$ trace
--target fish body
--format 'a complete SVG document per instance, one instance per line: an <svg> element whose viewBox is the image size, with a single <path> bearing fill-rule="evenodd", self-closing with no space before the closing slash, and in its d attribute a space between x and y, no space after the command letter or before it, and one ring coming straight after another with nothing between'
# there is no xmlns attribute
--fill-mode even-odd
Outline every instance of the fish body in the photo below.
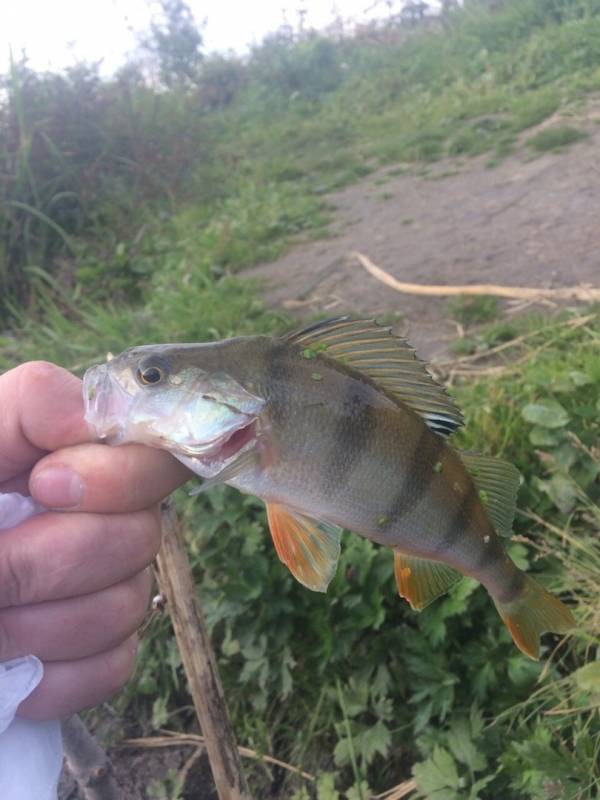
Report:
<svg viewBox="0 0 600 800"><path fill-rule="evenodd" d="M498 535L511 529L519 473L507 463L476 454L458 454L446 438L463 421L460 413L422 366L407 343L371 321L340 319L319 324L279 339L259 335L200 345L158 345L133 349L87 373L84 383L88 419L100 435L116 443L136 441L167 449L208 482L222 481L266 501L270 528L279 557L306 587L323 591L335 572L343 527L394 550L396 578L400 594L420 610L465 574L474 577L486 587L521 650L536 658L542 630L566 631L574 622L567 608L512 563Z"/></svg>

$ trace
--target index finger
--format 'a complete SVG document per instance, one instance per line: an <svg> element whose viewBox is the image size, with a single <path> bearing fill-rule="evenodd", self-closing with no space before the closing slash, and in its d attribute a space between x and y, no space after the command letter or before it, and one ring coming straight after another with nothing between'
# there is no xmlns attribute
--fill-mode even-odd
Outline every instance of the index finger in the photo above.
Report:
<svg viewBox="0 0 600 800"><path fill-rule="evenodd" d="M66 370L48 362L38 361L23 364L0 376L0 483L23 473L39 460L45 452L76 444L94 441L85 421L81 385L81 381Z"/></svg>

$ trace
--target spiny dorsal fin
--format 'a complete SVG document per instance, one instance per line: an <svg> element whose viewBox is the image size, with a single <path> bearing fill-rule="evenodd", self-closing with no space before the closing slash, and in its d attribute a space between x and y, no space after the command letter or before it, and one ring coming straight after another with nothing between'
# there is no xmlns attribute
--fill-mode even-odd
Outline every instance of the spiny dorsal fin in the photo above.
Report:
<svg viewBox="0 0 600 800"><path fill-rule="evenodd" d="M421 415L429 427L437 433L448 435L463 424L462 415L444 389L434 381L422 362L416 358L413 348L404 339L391 335L391 328L379 326L375 321L341 317L315 324L288 335L287 339L300 345L308 357L315 357L322 353L362 373Z"/></svg>
<svg viewBox="0 0 600 800"><path fill-rule="evenodd" d="M311 519L305 515L281 505L268 503L267 508L268 521L274 544L280 560L287 566L298 581L311 590L325 592L336 571L340 553L341 529L335 525Z"/></svg>
<svg viewBox="0 0 600 800"><path fill-rule="evenodd" d="M397 587L400 596L408 600L413 610L422 610L456 583L462 579L462 575L450 567L440 562L409 556L396 550L394 554L394 569Z"/></svg>
<svg viewBox="0 0 600 800"><path fill-rule="evenodd" d="M497 458L472 452L461 452L459 455L473 480L492 524L499 536L510 536L512 532L512 526L516 508L516 500L520 482L520 474L514 465Z"/></svg>

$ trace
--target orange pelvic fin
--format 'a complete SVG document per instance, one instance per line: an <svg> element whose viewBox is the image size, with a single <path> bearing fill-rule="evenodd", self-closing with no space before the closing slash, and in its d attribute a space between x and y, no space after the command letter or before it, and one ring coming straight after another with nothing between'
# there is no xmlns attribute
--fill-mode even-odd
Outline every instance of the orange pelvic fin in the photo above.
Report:
<svg viewBox="0 0 600 800"><path fill-rule="evenodd" d="M527 576L522 590L516 599L504 604L495 599L494 601L502 619L508 628L515 644L523 652L536 661L539 657L539 639L543 632L565 633L575 626L575 620L570 610L557 598L552 595L530 576Z"/></svg>
<svg viewBox="0 0 600 800"><path fill-rule="evenodd" d="M400 596L408 600L413 610L422 610L463 577L457 571L443 563L406 555L398 551L394 551L394 567L396 582Z"/></svg>
<svg viewBox="0 0 600 800"><path fill-rule="evenodd" d="M341 529L336 526L312 519L283 505L267 504L268 522L275 547L280 560L287 566L298 581L311 590L325 592L336 571L340 550Z"/></svg>

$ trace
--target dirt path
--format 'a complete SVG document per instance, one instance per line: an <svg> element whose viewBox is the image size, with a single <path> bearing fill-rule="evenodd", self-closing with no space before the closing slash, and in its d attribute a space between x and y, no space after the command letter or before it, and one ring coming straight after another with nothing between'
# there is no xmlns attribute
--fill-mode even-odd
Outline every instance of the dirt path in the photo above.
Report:
<svg viewBox="0 0 600 800"><path fill-rule="evenodd" d="M403 315L405 332L425 359L442 354L449 339L456 335L456 327L447 319L447 301L403 295L384 286L343 256L358 249L399 280L418 283L454 284L489 283L538 287L555 287L584 283L600 285L600 106L589 105L584 119L574 123L587 129L590 138L561 152L546 153L534 159L524 146L494 169L486 168L487 156L460 161L444 159L424 171L398 174L398 168L386 168L327 198L334 207L331 239L296 243L281 260L259 266L245 273L265 280L267 302L273 306L298 297L306 301L293 312L304 317L324 313L333 316L350 311L376 315L395 313ZM313 286L322 272L339 259L344 262Z"/></svg>

